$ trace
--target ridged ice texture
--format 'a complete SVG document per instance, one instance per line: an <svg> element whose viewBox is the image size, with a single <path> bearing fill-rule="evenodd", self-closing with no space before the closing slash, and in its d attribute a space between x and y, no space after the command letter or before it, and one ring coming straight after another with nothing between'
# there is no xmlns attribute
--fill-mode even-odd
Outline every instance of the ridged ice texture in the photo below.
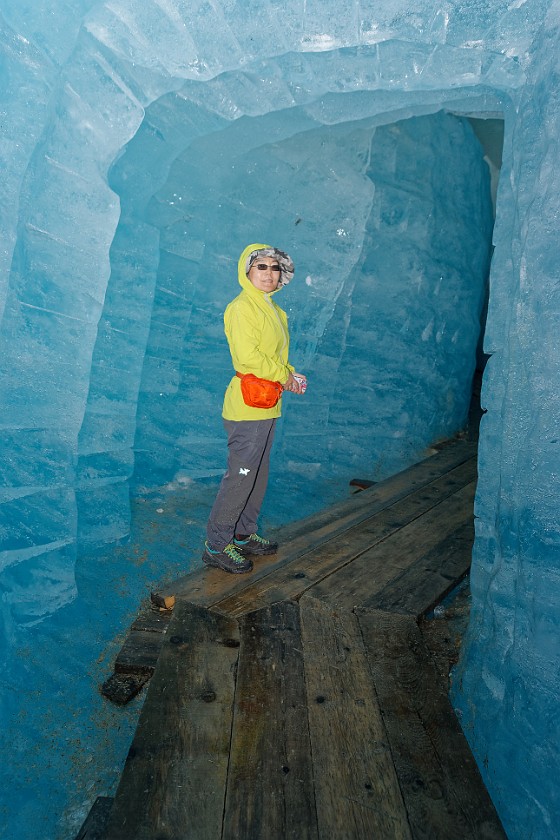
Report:
<svg viewBox="0 0 560 840"><path fill-rule="evenodd" d="M147 214L160 230L159 276L138 404L136 480L142 485L164 484L182 475L195 478L222 471L224 439L220 415L221 395L233 372L223 333L222 309L239 290L235 268L238 245L252 240L275 241L290 252L299 268L294 281L276 297L289 313L293 338L291 359L310 379L305 399L284 398L282 430L274 454L279 465L271 482L271 498L279 499L285 487L305 478L308 493L320 501L339 497L356 474L378 480L418 458L428 445L462 428L468 407L487 266L492 221L487 168L468 122L442 114L376 127L370 119L317 128L295 115L243 121L192 145L174 162L166 186L156 193ZM293 492L275 512L288 517L301 510L302 501Z"/></svg>
<svg viewBox="0 0 560 840"><path fill-rule="evenodd" d="M560 724L557 705L560 688L560 364L559 343L560 327L559 252L557 240L560 187L558 144L560 117L558 90L560 43L557 16L537 41L527 87L519 105L519 120L513 153L501 180L495 261L486 346L491 355L481 399L488 412L483 418L480 445L481 478L476 503L476 539L471 583L473 595L472 614L462 660L454 678L453 695L477 757L501 806L509 837L560 837Z"/></svg>
<svg viewBox="0 0 560 840"><path fill-rule="evenodd" d="M334 370L325 348L329 334L338 343L328 421L344 425L346 406L333 384L375 375L375 365L358 371L365 333L375 332L357 307L381 270L374 232L390 236L391 214L384 219L379 194L400 192L394 177L376 184L371 162L388 165L374 144L393 140L390 124L442 110L506 117L506 134L491 291L488 349L493 355L485 389L489 413L482 430L474 618L457 694L477 757L511 837L548 837L558 833L558 796L550 781L558 776L557 756L546 746L556 738L553 698L558 695L557 453L553 431L557 421L557 190L556 0L420 3L398 0L352 3L339 15L325 2L245 3L114 0L110 2L3 0L0 16L2 113L0 226L1 578L4 755L10 772L0 794L10 838L73 837L94 795L109 793L127 748L125 728L109 724L107 743L100 737L101 721L111 717L97 696L100 667L90 668L136 609L144 584L162 577L175 545L154 559L77 554L77 547L125 536L129 528L129 484L136 465L136 484L166 481L190 491L193 514L185 540L196 537L203 518L204 476L222 469L215 397L228 360L216 319L225 295L210 284L206 308L199 301L209 281L200 269L209 254L222 274L231 278L241 235L259 225L263 238L285 238L302 269L310 255L314 262L284 295L294 323L294 349L306 363L317 360L315 400ZM290 458L290 491L276 491L270 515L278 521L325 502L323 476L300 431L312 422L303 403L287 415L278 440L278 465ZM408 423L400 455L411 459L438 425L441 394L465 386L469 366L454 368L436 340L445 316L433 300L433 327L422 299L422 320L411 322L410 347L432 350L435 413L427 418L426 393L418 403L420 424ZM349 220L325 232L322 221L335 222L324 169L306 167L303 181L293 172L297 138L325 141L325 164L342 163L334 148L338 137L351 150L339 175L356 193L335 195ZM248 202L243 177L219 164L243 144L261 169L273 160L280 184L275 194L267 183ZM196 209L185 214L177 202L187 182L200 188ZM354 442L345 437L340 474L361 465ZM393 438L386 463L367 462L379 475L396 465ZM336 280L317 284L317 275L336 263ZM207 385L190 359L197 351L204 359ZM198 433L189 421L193 403L203 414ZM383 357L384 393L394 358ZM175 419L183 399L186 422L179 432ZM267 201L273 200L285 227L279 227ZM322 198L311 209L307 184ZM378 393L367 408L383 415ZM439 148L424 132L423 150ZM450 426L462 409L449 405ZM407 147L405 130L392 149ZM297 191L297 208L282 183ZM308 311L314 330L298 321ZM342 318L345 334L331 333ZM215 338L211 357L203 348Z"/></svg>

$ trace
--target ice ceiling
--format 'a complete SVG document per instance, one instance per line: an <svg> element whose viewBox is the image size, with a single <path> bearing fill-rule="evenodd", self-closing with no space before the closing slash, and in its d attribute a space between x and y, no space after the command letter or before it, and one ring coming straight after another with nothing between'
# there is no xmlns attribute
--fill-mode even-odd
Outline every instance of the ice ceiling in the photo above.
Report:
<svg viewBox="0 0 560 840"><path fill-rule="evenodd" d="M231 371L220 320L224 306L234 293L237 255L249 241L270 241L291 252L299 273L280 301L290 314L294 358L311 380L306 400L284 411L266 516L275 525L337 499L355 473L380 478L423 456L434 441L458 430L466 417L489 260L492 219L488 141L483 150L467 118L505 121L504 158L498 194L485 351L491 355L484 382L471 625L454 687L454 701L509 837L551 837L558 828L559 553L558 492L558 212L558 4L549 0L505 3L354 2L333 10L328 3L183 3L178 0L50 3L4 0L0 14L2 57L0 316L2 432L0 580L3 636L2 720L13 767L1 800L2 813L21 816L9 836L25 838L40 823L42 837L72 837L96 794L109 794L127 749L127 728L109 744L98 737L100 717L118 728L95 691L100 672L92 667L137 608L144 586L169 571L154 561L131 563L125 553L103 548L128 535L135 506L188 497L192 517L180 522L186 544L196 546L207 509L204 504L224 464L218 403Z"/></svg>

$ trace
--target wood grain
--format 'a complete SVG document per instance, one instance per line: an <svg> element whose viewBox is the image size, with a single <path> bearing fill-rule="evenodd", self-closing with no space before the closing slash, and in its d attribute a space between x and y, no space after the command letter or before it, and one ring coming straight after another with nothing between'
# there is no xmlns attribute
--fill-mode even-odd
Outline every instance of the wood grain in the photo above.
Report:
<svg viewBox="0 0 560 840"><path fill-rule="evenodd" d="M411 838L407 816L400 791L357 620L353 613L342 614L305 595L300 602L307 694L317 809L320 836L332 840L368 840L372 838Z"/></svg>
<svg viewBox="0 0 560 840"><path fill-rule="evenodd" d="M365 601L362 606L390 612L408 613L418 618L430 610L448 594L465 576L470 568L474 535L473 513L470 506L465 506L463 524L442 539L373 597Z"/></svg>
<svg viewBox="0 0 560 840"><path fill-rule="evenodd" d="M250 840L263 837L267 840L318 838L310 753L299 610L296 604L287 602L245 616L240 622L241 643L235 702L235 709L223 836L229 840Z"/></svg>
<svg viewBox="0 0 560 840"><path fill-rule="evenodd" d="M150 608L143 610L136 618L131 626L131 630L152 632L161 633L165 633L169 625L171 618L171 612L157 612Z"/></svg>
<svg viewBox="0 0 560 840"><path fill-rule="evenodd" d="M206 568L179 582L174 593L182 594L168 626L146 614L135 621L120 661L130 667L146 667L140 652L162 649L111 813L106 840L308 840L362 840L393 838L421 840L496 840L505 836L448 699L445 673L450 641L434 639L440 674L415 618L437 603L467 570L470 560L476 467L475 444L457 441L433 457L327 510L282 530L284 543L278 555L256 560L254 574L234 576Z"/></svg>
<svg viewBox="0 0 560 840"><path fill-rule="evenodd" d="M124 705L138 695L150 678L150 674L120 674L114 673L101 685L100 690L104 697L118 705Z"/></svg>
<svg viewBox="0 0 560 840"><path fill-rule="evenodd" d="M374 547L365 552L348 564L320 582L309 590L315 597L330 602L341 608L350 609L367 603L390 582L438 543L442 539L464 523L466 510L472 510L475 488L474 481L442 501Z"/></svg>
<svg viewBox="0 0 560 840"><path fill-rule="evenodd" d="M194 603L211 607L229 595L238 592L282 565L294 559L304 552L321 545L396 501L405 497L445 475L467 461L476 459L476 443L460 440L453 440L437 453L388 478L372 487L337 503L307 518L283 527L278 534L280 548L277 555L259 559L253 572L247 575L229 575L214 569L201 568L196 572L180 579L160 594L165 595L173 594Z"/></svg>
<svg viewBox="0 0 560 840"><path fill-rule="evenodd" d="M221 834L232 720L235 670L239 648L238 626L235 621L209 612L197 606L184 603L177 606L164 642L157 671L152 680L116 796L106 840L163 840L180 837L186 840L216 840Z"/></svg>
<svg viewBox="0 0 560 840"><path fill-rule="evenodd" d="M127 636L123 645L115 661L114 668L115 674L153 675L164 640L164 634L141 630L131 630Z"/></svg>
<svg viewBox="0 0 560 840"><path fill-rule="evenodd" d="M358 618L392 752L394 763L407 809L412 835L417 840L460 838L466 840L504 840L505 835L467 743L448 699L445 687L426 648L415 620L410 616L373 611L359 610Z"/></svg>
<svg viewBox="0 0 560 840"><path fill-rule="evenodd" d="M476 472L476 462L472 459L421 489L390 505L337 536L333 536L328 543L302 554L292 561L234 594L216 603L215 608L224 613L234 616L289 598L296 598L319 582L343 567L348 566L348 574L352 574L350 563L434 508L447 498L471 483ZM472 504L469 491L468 502L462 505L464 515L462 522L472 517Z"/></svg>

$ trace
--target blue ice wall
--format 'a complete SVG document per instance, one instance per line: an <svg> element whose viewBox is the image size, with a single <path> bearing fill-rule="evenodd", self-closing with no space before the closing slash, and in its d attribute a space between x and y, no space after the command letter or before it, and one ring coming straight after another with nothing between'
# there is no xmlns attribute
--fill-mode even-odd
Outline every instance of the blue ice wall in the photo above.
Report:
<svg viewBox="0 0 560 840"><path fill-rule="evenodd" d="M195 546L211 475L223 469L216 392L229 364L218 321L237 252L255 233L291 248L302 274L284 293L298 353L312 380L307 401L288 406L276 452L289 467L293 494L274 494L276 516L299 516L299 499L319 506L335 494L352 469L380 476L420 455L424 447L462 421L473 356L466 351L474 337L488 209L475 203L484 168L437 169L433 185L424 171L438 155L473 158L475 146L463 121L439 114L447 138L422 118L442 111L505 118L504 168L498 201L487 348L493 355L484 388L488 411L482 431L473 620L455 694L470 740L511 837L548 837L558 832L558 802L549 780L558 771L553 697L558 693L556 454L557 219L557 1L408 4L394 0L352 3L336 16L328 4L289 0L281 6L114 1L73 3L3 0L0 12L1 96L0 401L3 409L0 448L0 553L3 755L10 755L9 780L0 790L5 837L72 837L94 795L110 792L126 751L125 730L97 696L96 685L112 639L133 614L145 586L182 562L178 543ZM189 512L189 529L163 552L133 532L130 554L120 548L104 554L98 546L129 534L131 491L149 506L154 485L165 509L181 498ZM344 449L323 462L309 445L348 428ZM481 237L467 224L464 247L449 250L448 224L455 231L472 212L480 220ZM378 242L393 248L407 228L414 234L391 273ZM357 376L366 395L367 411L349 413L345 395ZM403 189L407 177L421 180L420 192ZM466 263L469 246L477 253L478 269ZM459 217L452 217L453 195L461 196ZM425 202L433 196L433 227ZM417 168L411 146L419 137ZM376 342L376 358L362 359ZM465 315L457 324L452 303ZM193 422L192 405L205 422Z"/></svg>
<svg viewBox="0 0 560 840"><path fill-rule="evenodd" d="M239 244L254 239L281 242L300 267L296 281L283 291L281 302L289 313L293 337L292 356L299 369L308 371L310 384L305 400L284 400L283 423L275 457L285 465L272 476L273 495L302 479L315 507L341 496L355 473L376 478L393 473L420 456L429 444L462 428L468 407L492 224L487 170L480 147L466 121L441 113L381 127L364 120L316 128L297 112L247 119L190 145L173 164L166 184L152 199L145 214L159 230L158 276L138 403L136 442L136 481L143 487L222 473L224 440L220 414L221 396L233 371L223 332L223 309L238 290L235 264ZM303 503L293 494L279 515L293 517ZM114 175L124 186L134 179ZM441 158L449 161L448 171L438 166Z"/></svg>
<svg viewBox="0 0 560 840"><path fill-rule="evenodd" d="M472 614L462 660L455 676L453 694L467 733L512 837L560 837L560 722L558 712L560 684L560 414L559 295L560 255L556 241L560 181L557 139L560 131L560 112L558 94L560 43L557 17L552 15L533 48L527 86L520 101L515 143L500 183L499 205L502 209L495 232L496 250L485 348L492 355L485 375L482 402L487 411L482 421L479 458L483 473L476 500L476 539L471 583L473 595Z"/></svg>

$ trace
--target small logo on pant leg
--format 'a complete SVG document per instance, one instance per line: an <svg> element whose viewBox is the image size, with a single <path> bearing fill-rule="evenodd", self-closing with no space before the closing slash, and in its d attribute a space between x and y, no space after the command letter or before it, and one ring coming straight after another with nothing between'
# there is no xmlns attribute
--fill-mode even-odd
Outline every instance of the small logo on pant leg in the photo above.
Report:
<svg viewBox="0 0 560 840"><path fill-rule="evenodd" d="M246 475L250 472L250 469L248 468L240 468L239 470L239 474Z"/></svg>

